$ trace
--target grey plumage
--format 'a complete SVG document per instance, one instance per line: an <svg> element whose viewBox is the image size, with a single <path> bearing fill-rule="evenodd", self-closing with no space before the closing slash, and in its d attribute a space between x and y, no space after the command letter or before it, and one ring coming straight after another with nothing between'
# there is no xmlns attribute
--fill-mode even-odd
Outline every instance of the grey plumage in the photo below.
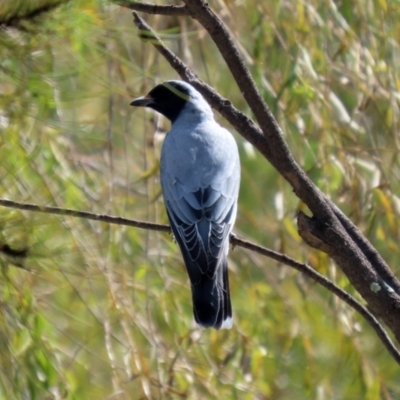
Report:
<svg viewBox="0 0 400 400"><path fill-rule="evenodd" d="M160 112L172 121L172 126L162 146L160 175L164 200L172 230L181 250L191 283L194 314L196 322L202 327L230 328L232 324L232 313L230 300L227 261L229 246L229 235L235 222L240 178L240 165L237 145L232 135L215 121L211 108L201 95L190 85L182 81L169 81L156 87L145 97L132 101L132 105L150 107Z"/></svg>

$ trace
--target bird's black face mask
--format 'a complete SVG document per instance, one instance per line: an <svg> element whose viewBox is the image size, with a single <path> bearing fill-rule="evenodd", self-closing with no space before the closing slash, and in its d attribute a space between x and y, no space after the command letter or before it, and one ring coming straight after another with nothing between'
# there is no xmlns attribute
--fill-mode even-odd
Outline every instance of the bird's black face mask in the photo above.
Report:
<svg viewBox="0 0 400 400"><path fill-rule="evenodd" d="M160 113L170 120L173 123L177 118L184 107L187 101L189 101L189 93L185 87L175 83L164 82L151 90L146 96L138 98L131 102L130 105L134 106L138 106L151 108Z"/></svg>

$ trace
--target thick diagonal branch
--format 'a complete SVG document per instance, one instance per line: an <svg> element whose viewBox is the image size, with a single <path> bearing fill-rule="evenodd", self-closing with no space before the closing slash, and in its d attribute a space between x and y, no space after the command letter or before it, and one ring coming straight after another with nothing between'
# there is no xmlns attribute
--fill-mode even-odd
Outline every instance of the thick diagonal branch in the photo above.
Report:
<svg viewBox="0 0 400 400"><path fill-rule="evenodd" d="M280 128L272 113L264 101L242 57L225 25L213 12L207 3L202 0L183 0L190 13L191 17L197 20L207 31L218 48L249 106L254 114L267 141L268 146L259 149L273 166L289 181L296 193L308 206L314 214L325 219L335 219L334 215L329 206L325 201L323 194L316 188L296 162L293 157L284 139Z"/></svg>
<svg viewBox="0 0 400 400"><path fill-rule="evenodd" d="M304 172L294 160L283 138L280 128L270 110L263 100L246 65L223 22L217 17L203 0L184 0L192 16L198 20L208 32L218 47L232 73L246 100L257 118L269 144L269 154L264 155L290 183L298 196L306 203L316 218L321 219L334 226L339 220L345 231L360 249L376 272L400 294L400 283L380 255L352 223L328 200L322 194L309 179Z"/></svg>
<svg viewBox="0 0 400 400"><path fill-rule="evenodd" d="M184 0L192 17L199 21L208 32L219 49L247 102L254 113L266 138L269 145L263 153L275 168L289 181L296 193L309 207L315 217L329 224L343 234L330 236L334 241L330 243L332 247L347 247L348 243L353 244L355 249L359 250L375 272L400 295L400 282L393 274L388 266L376 250L346 216L319 191L295 161L292 156L284 139L280 128L268 107L262 98L248 69L235 44L223 22L217 17L203 0Z"/></svg>

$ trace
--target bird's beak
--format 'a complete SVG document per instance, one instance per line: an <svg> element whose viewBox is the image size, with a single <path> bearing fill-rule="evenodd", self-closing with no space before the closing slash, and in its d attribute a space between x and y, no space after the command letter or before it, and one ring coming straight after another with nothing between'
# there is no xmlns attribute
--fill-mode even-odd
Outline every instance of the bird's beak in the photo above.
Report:
<svg viewBox="0 0 400 400"><path fill-rule="evenodd" d="M151 97L147 95L136 99L135 99L129 104L132 106L142 107L146 107L148 106L154 102L154 99Z"/></svg>

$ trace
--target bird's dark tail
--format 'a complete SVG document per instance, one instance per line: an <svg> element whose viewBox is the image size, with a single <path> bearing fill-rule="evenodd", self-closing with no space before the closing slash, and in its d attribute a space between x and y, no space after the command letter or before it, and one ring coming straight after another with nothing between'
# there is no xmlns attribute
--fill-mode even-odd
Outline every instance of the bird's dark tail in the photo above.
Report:
<svg viewBox="0 0 400 400"><path fill-rule="evenodd" d="M193 308L195 319L198 325L206 328L211 327L215 329L229 329L232 325L232 313L229 288L228 271L228 267L226 257L218 267L214 277L210 278L207 274L203 275L199 283L192 285L192 292Z"/></svg>

